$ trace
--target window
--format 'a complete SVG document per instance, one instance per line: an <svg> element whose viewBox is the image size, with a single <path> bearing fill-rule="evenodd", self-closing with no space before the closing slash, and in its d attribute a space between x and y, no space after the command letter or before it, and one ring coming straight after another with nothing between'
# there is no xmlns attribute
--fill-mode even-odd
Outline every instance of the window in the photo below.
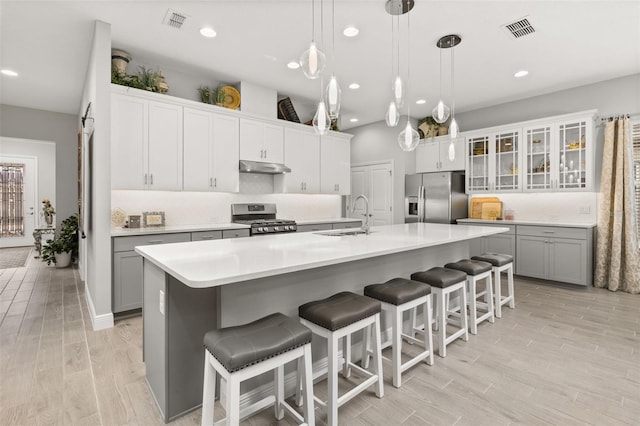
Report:
<svg viewBox="0 0 640 426"><path fill-rule="evenodd" d="M640 240L640 120L632 121L631 126L631 134L633 150L633 169L635 184L635 205L636 221L638 237Z"/></svg>
<svg viewBox="0 0 640 426"><path fill-rule="evenodd" d="M20 237L24 236L24 215L23 211L24 197L24 164L0 163L0 235L2 238L13 237Z"/></svg>

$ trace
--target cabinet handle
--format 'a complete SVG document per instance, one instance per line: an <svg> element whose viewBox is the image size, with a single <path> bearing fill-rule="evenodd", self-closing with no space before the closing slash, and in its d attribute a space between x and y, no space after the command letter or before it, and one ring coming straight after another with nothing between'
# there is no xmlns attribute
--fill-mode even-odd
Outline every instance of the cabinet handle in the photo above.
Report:
<svg viewBox="0 0 640 426"><path fill-rule="evenodd" d="M301 182L300 189L303 190L304 188L303 182Z"/></svg>
<svg viewBox="0 0 640 426"><path fill-rule="evenodd" d="M163 243L163 240L152 240L147 242L149 244L159 244Z"/></svg>
<svg viewBox="0 0 640 426"><path fill-rule="evenodd" d="M264 157L266 160L267 156L267 151L265 148L264 153Z"/></svg>
<svg viewBox="0 0 640 426"><path fill-rule="evenodd" d="M150 177L150 184L153 185L153 175L151 172Z"/></svg>
<svg viewBox="0 0 640 426"><path fill-rule="evenodd" d="M543 233L548 234L553 234L556 232L554 231L543 231Z"/></svg>
<svg viewBox="0 0 640 426"><path fill-rule="evenodd" d="M212 236L205 236L201 237L201 240L212 240L216 237Z"/></svg>
<svg viewBox="0 0 640 426"><path fill-rule="evenodd" d="M210 180L209 185L211 188L213 185L213 180L210 176Z"/></svg>
<svg viewBox="0 0 640 426"><path fill-rule="evenodd" d="M145 172L144 177L144 185L147 185L147 175Z"/></svg>
<svg viewBox="0 0 640 426"><path fill-rule="evenodd" d="M216 187L217 187L217 178L214 178L213 182L213 186Z"/></svg>

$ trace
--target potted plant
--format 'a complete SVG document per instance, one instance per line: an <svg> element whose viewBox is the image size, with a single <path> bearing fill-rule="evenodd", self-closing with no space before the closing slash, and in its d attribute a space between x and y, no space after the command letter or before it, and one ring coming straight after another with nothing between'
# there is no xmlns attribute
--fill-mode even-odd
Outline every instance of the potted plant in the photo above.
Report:
<svg viewBox="0 0 640 426"><path fill-rule="evenodd" d="M428 116L419 121L418 126L418 131L422 133L422 138L432 138L438 135L438 128L441 126L435 120L432 116Z"/></svg>
<svg viewBox="0 0 640 426"><path fill-rule="evenodd" d="M43 206L42 209L44 219L46 223L47 227L52 227L53 223L53 217L55 214L55 209L48 198L44 198L42 202Z"/></svg>
<svg viewBox="0 0 640 426"><path fill-rule="evenodd" d="M67 267L73 261L78 257L78 218L76 214L62 221L60 230L55 234L53 239L49 240L42 249L41 259L49 265L54 264L59 268Z"/></svg>
<svg viewBox="0 0 640 426"><path fill-rule="evenodd" d="M224 105L226 95L223 86L219 86L215 91L214 97L214 101L215 105L222 106Z"/></svg>

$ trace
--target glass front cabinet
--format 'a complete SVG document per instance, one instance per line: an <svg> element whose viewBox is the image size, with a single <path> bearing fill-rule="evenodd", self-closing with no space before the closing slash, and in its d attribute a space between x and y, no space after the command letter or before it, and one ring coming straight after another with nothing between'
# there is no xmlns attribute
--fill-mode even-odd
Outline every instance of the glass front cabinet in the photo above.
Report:
<svg viewBox="0 0 640 426"><path fill-rule="evenodd" d="M521 154L521 130L506 130L485 135L479 134L466 137L468 149L467 176L467 193L495 192L513 192L521 190L520 158Z"/></svg>
<svg viewBox="0 0 640 426"><path fill-rule="evenodd" d="M524 191L569 191L592 190L593 184L593 118L588 118L566 121L524 129L526 148L524 165L526 169Z"/></svg>
<svg viewBox="0 0 640 426"><path fill-rule="evenodd" d="M475 131L466 136L466 192L470 194L481 193L536 192L591 191L594 185L594 145L593 128L596 111L585 112L522 123L518 126L496 127L482 131Z"/></svg>

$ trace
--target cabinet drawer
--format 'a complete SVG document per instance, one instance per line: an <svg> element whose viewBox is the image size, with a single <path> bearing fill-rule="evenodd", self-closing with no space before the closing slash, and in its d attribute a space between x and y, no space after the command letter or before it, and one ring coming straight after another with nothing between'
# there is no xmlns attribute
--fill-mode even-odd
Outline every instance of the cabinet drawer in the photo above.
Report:
<svg viewBox="0 0 640 426"><path fill-rule="evenodd" d="M129 251L134 250L134 247L138 246L158 244L162 244L183 242L187 242L191 241L191 233L171 233L169 234L158 234L138 236L122 237L117 237L113 239L113 252Z"/></svg>
<svg viewBox="0 0 640 426"><path fill-rule="evenodd" d="M323 223L321 224L312 224L298 225L297 228L297 232L312 232L326 230L332 230L333 228L332 224L330 223Z"/></svg>
<svg viewBox="0 0 640 426"><path fill-rule="evenodd" d="M234 230L223 230L222 233L222 238L232 238L249 237L250 233L249 229L238 229Z"/></svg>
<svg viewBox="0 0 640 426"><path fill-rule="evenodd" d="M347 222L333 223L333 229L342 229L355 228L359 228L363 225L361 221L354 221L352 222Z"/></svg>
<svg viewBox="0 0 640 426"><path fill-rule="evenodd" d="M583 228L571 228L547 226L540 226L518 225L517 228L517 234L521 235L566 238L575 239L581 239L586 240L588 236L588 230Z"/></svg>
<svg viewBox="0 0 640 426"><path fill-rule="evenodd" d="M200 241L209 240L222 239L223 237L223 231L217 230L219 231L210 231L192 232L191 235L191 241Z"/></svg>

